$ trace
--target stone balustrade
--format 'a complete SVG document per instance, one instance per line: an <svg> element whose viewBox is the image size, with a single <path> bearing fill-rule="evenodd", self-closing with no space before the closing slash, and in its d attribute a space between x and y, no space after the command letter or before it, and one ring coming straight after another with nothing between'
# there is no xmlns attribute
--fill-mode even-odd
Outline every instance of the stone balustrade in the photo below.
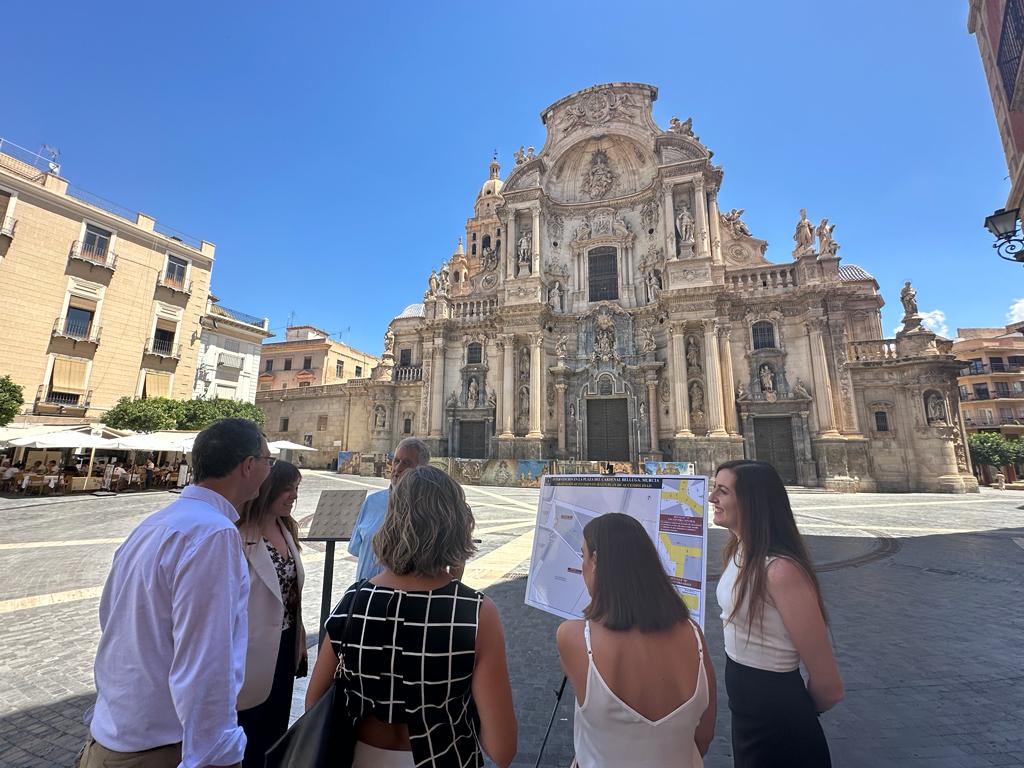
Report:
<svg viewBox="0 0 1024 768"><path fill-rule="evenodd" d="M772 292L787 291L797 286L796 269L791 265L770 265L751 269L731 271L726 276L727 285L734 291L741 292Z"/></svg>
<svg viewBox="0 0 1024 768"><path fill-rule="evenodd" d="M851 362L879 361L894 360L898 358L896 339L879 339L877 340L856 341L848 343L848 357Z"/></svg>
<svg viewBox="0 0 1024 768"><path fill-rule="evenodd" d="M423 371L422 366L397 366L394 370L394 381L399 382L412 382L421 381Z"/></svg>
<svg viewBox="0 0 1024 768"><path fill-rule="evenodd" d="M451 318L458 320L472 321L484 319L491 315L497 307L497 298L488 298L486 299L462 300L453 301L451 305Z"/></svg>

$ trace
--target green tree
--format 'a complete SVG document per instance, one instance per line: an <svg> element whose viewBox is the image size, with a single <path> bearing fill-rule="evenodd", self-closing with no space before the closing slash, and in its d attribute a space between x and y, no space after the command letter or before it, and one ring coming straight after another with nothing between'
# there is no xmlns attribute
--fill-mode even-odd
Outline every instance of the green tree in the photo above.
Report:
<svg viewBox="0 0 1024 768"><path fill-rule="evenodd" d="M116 429L129 429L142 432L177 429L182 430L200 430L222 418L243 418L252 420L261 425L265 422L264 414L254 404L230 400L197 400L181 401L164 398L132 399L125 397L106 413L104 420L107 425Z"/></svg>
<svg viewBox="0 0 1024 768"><path fill-rule="evenodd" d="M177 429L179 405L177 401L161 398L134 399L122 397L113 408L106 412L103 420L106 425L115 429L127 429L140 432Z"/></svg>
<svg viewBox="0 0 1024 768"><path fill-rule="evenodd" d="M979 432L968 435L968 443L972 461L976 466L987 465L998 467L1011 463L1015 460L1019 447L1011 444L1001 434L993 432Z"/></svg>
<svg viewBox="0 0 1024 768"><path fill-rule="evenodd" d="M8 424L20 410L24 402L23 395L23 388L17 384L7 375L0 377L0 426Z"/></svg>

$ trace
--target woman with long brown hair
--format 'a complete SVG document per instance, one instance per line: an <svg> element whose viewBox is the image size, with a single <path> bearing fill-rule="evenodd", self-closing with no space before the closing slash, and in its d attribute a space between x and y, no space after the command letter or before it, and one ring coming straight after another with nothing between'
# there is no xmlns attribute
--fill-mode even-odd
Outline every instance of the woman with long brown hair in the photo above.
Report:
<svg viewBox="0 0 1024 768"><path fill-rule="evenodd" d="M565 621L558 629L556 638L562 666L576 693L574 743L579 768L668 768L698 768L713 739L716 715L715 676L702 633L669 580L651 538L637 520L622 513L608 513L591 520L583 530L582 575L592 601L583 611L585 619Z"/></svg>
<svg viewBox="0 0 1024 768"><path fill-rule="evenodd" d="M724 570L716 590L721 607L727 659L725 677L732 720L733 759L735 768L756 768L784 765L788 768L817 768L831 765L828 746L817 716L843 699L843 685L830 642L825 606L806 545L796 526L786 490L776 470L764 461L738 460L719 465L709 499L713 507L715 524L729 529L730 535L724 553ZM806 683L800 673L801 662L809 673Z"/></svg>
<svg viewBox="0 0 1024 768"><path fill-rule="evenodd" d="M304 576L300 553L298 524L291 515L301 480L300 471L292 464L278 460L273 465L256 498L243 506L237 523L249 568L248 635L245 677L238 699L238 719L247 739L243 768L265 765L265 752L287 731L294 680L307 655L305 630L302 623L301 599Z"/></svg>

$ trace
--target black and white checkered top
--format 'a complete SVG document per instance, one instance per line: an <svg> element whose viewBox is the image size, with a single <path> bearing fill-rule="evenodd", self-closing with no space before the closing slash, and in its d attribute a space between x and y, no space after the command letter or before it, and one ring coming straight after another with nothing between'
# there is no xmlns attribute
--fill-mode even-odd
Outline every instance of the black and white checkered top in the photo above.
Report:
<svg viewBox="0 0 1024 768"><path fill-rule="evenodd" d="M327 630L339 659L343 659L347 710L353 720L372 715L385 722L407 724L414 765L435 768L478 768L484 764L478 736L479 725L471 694L477 630L483 595L456 580L432 591L406 591L375 585L367 581L350 586L327 622ZM346 627L345 620L352 599L356 601Z"/></svg>

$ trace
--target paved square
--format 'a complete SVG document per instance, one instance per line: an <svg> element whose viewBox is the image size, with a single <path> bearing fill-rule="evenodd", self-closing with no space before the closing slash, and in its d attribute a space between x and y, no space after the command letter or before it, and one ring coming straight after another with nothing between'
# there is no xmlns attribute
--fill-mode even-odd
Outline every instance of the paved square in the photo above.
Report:
<svg viewBox="0 0 1024 768"><path fill-rule="evenodd" d="M847 697L823 719L836 766L909 767L1024 765L1024 616L1024 494L983 490L980 496L793 493L794 509L820 572ZM98 637L98 597L115 548L137 522L173 498L160 492L97 498L0 499L0 514L5 520L0 546L0 765L10 768L68 766L85 738L82 716L93 700L92 662ZM558 619L523 605L537 490L465 487L477 519L481 548L467 570L465 582L484 589L499 606L505 628L520 735L516 766L534 766L561 677L553 640ZM705 631L720 683L717 736L705 763L710 768L731 766L721 623L712 597ZM306 472L295 514L306 526L322 489L383 488L387 481ZM572 697L567 691L544 755L544 766L568 766L572 756ZM303 598L308 627L313 628L319 612L324 546L310 542L303 552L308 575ZM354 561L341 554L335 567L334 597L354 579ZM708 575L717 574L724 532L712 528ZM300 712L304 681L298 681L294 714Z"/></svg>

